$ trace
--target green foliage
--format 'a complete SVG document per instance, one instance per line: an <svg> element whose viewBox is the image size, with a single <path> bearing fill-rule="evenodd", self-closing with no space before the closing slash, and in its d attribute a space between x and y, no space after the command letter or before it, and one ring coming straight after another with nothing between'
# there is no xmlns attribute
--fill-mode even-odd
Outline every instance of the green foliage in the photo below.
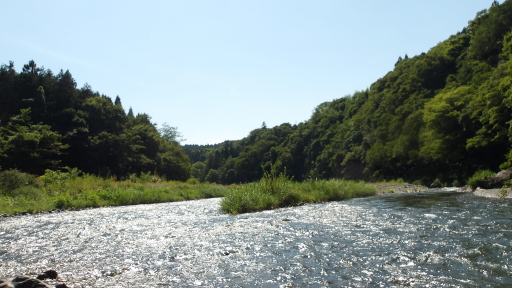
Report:
<svg viewBox="0 0 512 288"><path fill-rule="evenodd" d="M37 189L42 187L40 180L33 175L21 172L18 170L7 170L0 172L0 190L1 194L8 196L13 196L18 195L18 192L23 191L29 191L23 188L30 187Z"/></svg>
<svg viewBox="0 0 512 288"><path fill-rule="evenodd" d="M489 170L479 170L472 176L467 180L467 185L471 186L472 189L477 189L475 188L479 187L484 189L491 188L492 184L492 179L495 175L495 173Z"/></svg>
<svg viewBox="0 0 512 288"><path fill-rule="evenodd" d="M254 212L284 207L294 206L309 203L316 203L330 201L338 201L356 197L362 197L374 195L376 192L375 188L360 182L340 180L318 180L306 181L301 183L293 182L285 173L265 172L261 180L257 182L237 186L226 195L221 202L221 210L226 213L235 214Z"/></svg>
<svg viewBox="0 0 512 288"><path fill-rule="evenodd" d="M59 162L58 157L66 147L61 144L61 135L55 132L51 131L50 126L44 125L36 125L32 124L30 115L31 111L29 108L20 110L20 114L12 117L5 127L0 127L0 163L3 168L18 169L28 172L37 173L41 173L47 167L53 168L57 166Z"/></svg>
<svg viewBox="0 0 512 288"><path fill-rule="evenodd" d="M24 66L21 74L15 71L13 62L0 67L0 164L3 169L15 169L41 175L47 169L55 170L63 166L77 167L87 173L109 177L123 178L133 173L139 174L143 172L154 171L168 179L186 181L190 176L190 166L189 159L177 142L181 136L175 127L164 124L162 136L146 114L126 115L118 95L113 103L111 98L92 91L88 84L77 90L75 81L69 71L61 71L55 76L51 71L40 68L32 60Z"/></svg>
<svg viewBox="0 0 512 288"><path fill-rule="evenodd" d="M197 178L191 177L193 178L189 178L186 182L187 184L191 184L196 185L200 184L200 182Z"/></svg>
<svg viewBox="0 0 512 288"><path fill-rule="evenodd" d="M210 169L206 177L205 176L205 181L209 183L216 183L220 182L219 174L217 170L213 169Z"/></svg>
<svg viewBox="0 0 512 288"><path fill-rule="evenodd" d="M157 174L153 175L151 172L147 172L147 173L142 172L139 177L137 182L142 183L158 183L163 181L163 179L159 176Z"/></svg>
<svg viewBox="0 0 512 288"><path fill-rule="evenodd" d="M201 182L203 182L205 181L206 173L206 166L204 162L197 162L193 164L192 163L192 168L191 175L196 179Z"/></svg>
<svg viewBox="0 0 512 288"><path fill-rule="evenodd" d="M368 89L318 105L308 120L297 125L283 124L269 129L265 123L238 141L228 141L215 145L179 145L181 136L175 127L165 124L158 130L147 114L124 113L119 96L114 102L108 97L92 91L88 84L79 90L69 71L61 71L58 75L39 67L32 60L17 74L12 63L0 67L0 142L0 165L4 169L14 168L41 174L44 169L55 169L60 166L77 167L87 173L120 179L150 171L166 179L185 181L192 176L201 182L230 184L254 182L266 177L265 171L274 170L298 181L313 179L387 180L401 178L409 182L417 180L429 184L437 179L439 183L462 183L478 170L512 167L512 61L512 0L508 0L478 13L462 31L441 42L425 53L412 57L400 57L393 70L374 82ZM27 117L27 112L22 108L31 108L31 119ZM263 203L257 205L274 205L272 201ZM294 196L289 196L289 202L295 202Z"/></svg>
<svg viewBox="0 0 512 288"><path fill-rule="evenodd" d="M225 187L211 184L187 183L166 181L150 173L144 173L134 181L130 180L122 181L108 180L104 178L82 173L77 169L67 169L67 171L59 171L47 170L43 176L39 177L14 170L0 171L0 187L4 187L0 191L0 213L36 212L57 209L78 209L90 207L128 205L177 201L217 197L222 197L229 189Z"/></svg>
<svg viewBox="0 0 512 288"><path fill-rule="evenodd" d="M179 143L187 140L183 138L183 137L181 133L179 132L177 127L173 127L168 125L167 123L163 123L161 129L160 127L159 132L164 140L171 142L177 142Z"/></svg>
<svg viewBox="0 0 512 288"><path fill-rule="evenodd" d="M284 172L298 180L335 178L371 180L387 180L401 178L407 181L419 181L430 184L437 179L439 183L462 183L477 170L512 167L512 133L509 127L512 122L512 63L510 59L512 19L512 1L506 1L479 13L466 29L433 47L429 52L413 57L400 58L393 70L371 85L370 89L318 105L309 120L294 127L284 138L277 140L273 129L255 129L245 138L235 143L240 153L229 159L215 156L215 164L207 169L216 169L222 176L228 171L235 174L237 182L251 182L263 177L262 172L253 168L261 166L267 168L273 165L278 172Z"/></svg>
<svg viewBox="0 0 512 288"><path fill-rule="evenodd" d="M287 176L282 173L278 175L271 173L265 172L263 177L260 181L240 186L237 187L225 196L221 203L221 210L228 213L235 214L253 212L278 208L281 207L296 205L300 200L299 195L293 190L291 181Z"/></svg>
<svg viewBox="0 0 512 288"><path fill-rule="evenodd" d="M500 188L499 197L500 199L504 199L507 195L508 193L507 189L503 188L501 190Z"/></svg>

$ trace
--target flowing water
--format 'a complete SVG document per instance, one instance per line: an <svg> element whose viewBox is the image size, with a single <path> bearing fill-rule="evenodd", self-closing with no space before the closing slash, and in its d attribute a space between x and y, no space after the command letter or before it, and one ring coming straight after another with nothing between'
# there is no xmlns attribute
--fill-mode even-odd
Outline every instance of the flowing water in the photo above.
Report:
<svg viewBox="0 0 512 288"><path fill-rule="evenodd" d="M470 194L442 191L432 191L418 194L380 196L233 216L218 212L220 199L213 199L173 203L104 208L48 214L9 217L0 219L0 276L31 275L53 268L61 273L61 279L71 287L506 287L512 286L512 202L508 200L478 198Z"/></svg>

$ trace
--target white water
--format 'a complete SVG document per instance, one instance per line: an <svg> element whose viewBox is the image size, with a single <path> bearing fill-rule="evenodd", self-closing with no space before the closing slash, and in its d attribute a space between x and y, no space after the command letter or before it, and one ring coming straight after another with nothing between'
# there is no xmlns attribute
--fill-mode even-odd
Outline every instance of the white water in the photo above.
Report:
<svg viewBox="0 0 512 288"><path fill-rule="evenodd" d="M234 216L222 214L218 211L219 199L160 204L105 208L49 214L0 218L0 276L33 275L53 268L61 273L61 279L71 287L333 287L491 287L512 285L512 231L511 202L507 200L492 200L473 197L466 194L439 191L412 195L381 196Z"/></svg>

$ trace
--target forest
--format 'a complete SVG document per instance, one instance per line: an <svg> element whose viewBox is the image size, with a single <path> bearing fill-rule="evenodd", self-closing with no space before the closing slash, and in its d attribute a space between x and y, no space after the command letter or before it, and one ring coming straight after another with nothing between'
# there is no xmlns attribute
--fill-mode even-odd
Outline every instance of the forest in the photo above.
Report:
<svg viewBox="0 0 512 288"><path fill-rule="evenodd" d="M131 108L126 113L118 96L113 100L92 90L88 84L77 90L75 81L69 71L60 71L56 76L51 71L39 66L32 60L24 65L21 72L16 72L13 61L0 67L0 166L2 170L15 169L25 172L38 175L44 174L46 169L57 170L67 167L78 168L84 172L105 177L123 178L148 172L157 174L169 180L186 181L190 176L191 163L178 142L179 134L175 127L165 125L159 130L147 114L134 115Z"/></svg>
<svg viewBox="0 0 512 288"><path fill-rule="evenodd" d="M134 115L131 108L126 114L119 96L114 99L95 91L88 85L78 89L70 71L61 71L56 75L31 60L17 73L13 61L0 67L0 170L15 169L40 176L47 169L57 170L66 167L75 167L87 173L120 179L149 172L157 174L167 179L183 181L193 177L201 182L225 184L255 182L267 173L282 173L297 181L312 179L343 179L373 181L400 179L427 185L461 186L475 171L509 169L512 165L512 1L508 0L500 4L495 1L489 9L481 11L460 31L420 55L399 57L394 69L362 91L323 103L314 108L310 119L296 125L286 123L270 128L264 123L241 140L224 142L216 145L180 145L177 129L166 124L159 130L147 114Z"/></svg>
<svg viewBox="0 0 512 288"><path fill-rule="evenodd" d="M368 89L316 106L309 120L297 125L284 124L271 128L264 126L252 131L243 140L225 142L215 149L206 146L200 159L200 149L189 150L185 145L186 152L196 156L192 168L192 175L201 180L223 183L250 182L259 179L265 171L274 170L285 173L296 180L339 178L372 181L399 179L428 185L432 184L461 186L475 171L488 169L493 171L510 168L512 161L511 145L512 99L512 1L504 1L501 5L495 1L489 9L481 11L462 30L436 45L426 53L413 57L399 57L393 70L376 81Z"/></svg>

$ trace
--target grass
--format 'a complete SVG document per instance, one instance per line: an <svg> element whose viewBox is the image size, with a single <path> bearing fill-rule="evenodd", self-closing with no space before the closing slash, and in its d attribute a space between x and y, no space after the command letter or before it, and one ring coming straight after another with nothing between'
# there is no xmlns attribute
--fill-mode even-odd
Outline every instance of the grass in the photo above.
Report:
<svg viewBox="0 0 512 288"><path fill-rule="evenodd" d="M371 196L376 194L376 189L370 185L361 182L341 180L315 180L298 183L293 181L283 174L276 175L269 173L265 173L264 177L258 182L240 185L230 190L221 202L221 211L232 214L239 214L274 209L282 207L296 206L307 203L318 203L330 201L338 201L351 198Z"/></svg>
<svg viewBox="0 0 512 288"><path fill-rule="evenodd" d="M223 186L212 184L195 184L172 181L165 181L157 176L151 176L147 173L137 177L132 176L129 180L121 181L115 181L111 179L106 179L82 173L75 169L68 169L67 172L47 170L44 176L38 177L14 170L0 172L0 213L7 214L14 214L24 212L31 213L56 209L79 209L93 207L130 205L169 202L218 197L222 197L228 189Z"/></svg>
<svg viewBox="0 0 512 288"><path fill-rule="evenodd" d="M0 214L14 214L26 212L32 213L57 209L80 209L92 207L131 205L170 202L218 197L224 197L221 203L221 211L232 214L246 213L299 205L307 203L318 203L330 201L338 201L351 198L375 195L376 190L373 186L360 182L340 180L315 180L298 183L293 181L283 174L276 175L268 173L258 182L227 187L214 184L202 184L192 180L186 183L173 181L165 181L156 175L149 173L143 173L139 176L131 175L127 180L119 181L97 177L92 175L82 173L78 169L67 169L67 171L55 171L47 170L45 174L39 177L14 170L0 171Z"/></svg>

